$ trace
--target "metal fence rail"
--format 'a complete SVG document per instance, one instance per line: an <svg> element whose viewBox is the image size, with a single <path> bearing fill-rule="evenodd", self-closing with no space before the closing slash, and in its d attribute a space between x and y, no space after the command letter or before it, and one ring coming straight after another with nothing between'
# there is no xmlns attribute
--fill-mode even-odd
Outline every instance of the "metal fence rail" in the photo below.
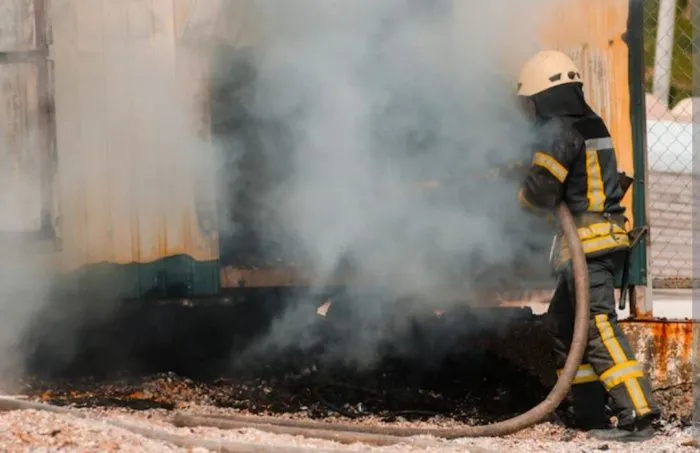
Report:
<svg viewBox="0 0 700 453"><path fill-rule="evenodd" d="M692 207L692 147L693 139L692 116L692 85L693 81L692 64L693 47L691 15L699 6L700 0L644 0L644 40L647 126L647 157L648 173L647 186L648 220L651 228L650 277L653 287L664 287L685 288L693 286L692 240L693 236Z"/></svg>

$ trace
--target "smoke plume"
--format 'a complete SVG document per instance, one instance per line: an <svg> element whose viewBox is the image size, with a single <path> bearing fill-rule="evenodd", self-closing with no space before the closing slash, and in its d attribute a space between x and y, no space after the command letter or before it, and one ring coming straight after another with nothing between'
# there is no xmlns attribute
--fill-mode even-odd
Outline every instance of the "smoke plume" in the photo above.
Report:
<svg viewBox="0 0 700 453"><path fill-rule="evenodd" d="M199 136L202 112L191 101L202 93L183 92L182 68L216 68L211 83L232 77L225 67L232 57L221 43L209 42L173 49L172 15L141 1L90 2L58 0L50 2L58 136L52 224L57 230L63 263L73 270L101 263L141 263L184 252L203 262L217 254L206 250L209 236L192 240L191 231L219 232L222 246L240 227L220 210L217 227L212 213L223 206L237 213L244 203L235 193L248 193L252 183L240 159L248 152L264 163L267 176L253 227L261 239L309 273L316 287L323 288L340 275L351 275L356 289L351 291L347 334L337 354L360 365L375 361L382 343L408 327L414 317L465 298L482 287L513 279L517 260L531 264L532 221L516 203L517 180L486 178L493 168L526 158L532 134L513 97L518 67L536 48L540 8L556 0L467 1L367 0L224 1L234 16L219 19L240 22L235 4L260 17L261 37L244 54L253 68L229 100L238 108L234 122L244 117L255 126L233 134L217 133L217 117L212 124L217 146ZM27 249L11 239L14 248L3 247L0 340L0 369L11 351L23 353L15 342L35 323L36 312L48 305L56 263L34 264ZM78 300L48 310L61 321L53 323L52 354L68 359L76 347L71 328L108 317L126 288L113 278L109 288L98 288L105 300ZM255 348L315 347L319 340L306 298L281 315ZM0 231L17 230L20 209L35 204L28 187L37 188L38 176L29 174L10 189L4 176L0 214ZM0 142L0 152L38 149L38 144ZM21 80L26 75L9 74L3 66L0 80ZM228 151L225 161L218 153L219 147ZM32 47L19 39L13 46ZM19 230L37 229L24 223ZM0 131L0 139L13 131Z"/></svg>
<svg viewBox="0 0 700 453"><path fill-rule="evenodd" d="M303 251L305 265L321 288L344 271L351 273L356 286L383 296L379 298L353 298L354 336L341 353L346 359L366 364L374 360L379 344L393 334L386 321L384 300L410 299L417 302L401 306L398 324L407 324L413 315L449 305L452 300L504 280L515 282L515 263L528 254L532 220L520 210L516 198L518 179L488 179L493 168L526 159L532 132L516 103L514 95L518 68L537 49L541 10L552 1L465 2L440 1L302 0L285 2L257 1L266 31L264 42L254 52L255 81L252 94L245 100L248 113L260 121L274 124L281 139L259 141L268 166L280 165L279 178L267 195L266 204L276 221L293 239L288 242ZM313 346L312 319L302 308L293 308L277 320L260 347ZM277 227L264 230L270 237L279 233ZM397 323L397 310L392 311L392 322Z"/></svg>

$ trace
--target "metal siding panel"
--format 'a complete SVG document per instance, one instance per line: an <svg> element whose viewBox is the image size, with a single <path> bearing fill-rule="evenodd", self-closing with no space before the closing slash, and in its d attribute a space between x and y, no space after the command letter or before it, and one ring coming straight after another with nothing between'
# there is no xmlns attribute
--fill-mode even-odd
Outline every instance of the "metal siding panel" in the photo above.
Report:
<svg viewBox="0 0 700 453"><path fill-rule="evenodd" d="M203 40L219 40L235 48L241 48L256 45L263 37L264 32L263 21L256 8L254 0L173 0L174 6L174 23L177 40L182 43L196 42Z"/></svg>
<svg viewBox="0 0 700 453"><path fill-rule="evenodd" d="M38 121L39 115L37 85L37 67L33 64L16 63L0 65L0 207L0 232L22 232L37 231L42 227L41 166L42 151L38 145Z"/></svg>
<svg viewBox="0 0 700 453"><path fill-rule="evenodd" d="M616 150L619 168L634 177L632 131L630 113L629 74L629 49L621 37L626 33L629 11L629 0L576 0L562 5L563 10L551 16L556 20L544 28L543 45L554 47L567 53L574 59L581 69L584 80L584 88L587 99L608 125ZM628 213L632 213L633 188L622 201Z"/></svg>
<svg viewBox="0 0 700 453"><path fill-rule="evenodd" d="M132 87L131 80L135 62L130 57L133 45L129 40L129 12L124 3L103 2L104 14L101 22L105 35L104 81L111 88L105 91L105 116L103 120L108 138L107 143L110 168L113 173L105 190L105 197L109 204L103 208L103 215L111 219L110 236L109 241L105 241L103 247L112 249L112 263L140 262L139 221L138 213L133 210L135 204L132 180L134 173L131 168L131 156L129 150L138 149L138 131L142 122L139 118L140 113L136 107L136 101L131 93Z"/></svg>
<svg viewBox="0 0 700 453"><path fill-rule="evenodd" d="M64 1L62 7L66 23L54 25L54 56L56 63L59 171L61 182L61 223L64 267L69 270L100 262L126 263L149 263L169 256L183 254L201 261L216 260L218 252L215 239L200 232L196 215L194 174L196 142L188 131L194 127L185 111L176 104L179 90L176 79L172 0L91 1L88 5L79 0ZM73 45L86 40L92 41L87 47Z"/></svg>
<svg viewBox="0 0 700 453"><path fill-rule="evenodd" d="M35 48L35 29L33 0L3 0L0 4L0 51L10 51L31 50Z"/></svg>
<svg viewBox="0 0 700 453"><path fill-rule="evenodd" d="M0 232L25 232L40 230L42 220L41 216L42 208L41 180L42 150L39 144L39 118L38 73L35 64L14 63L0 65L0 207ZM0 51L20 51L32 50L35 46L35 28L33 0L9 0L0 3Z"/></svg>
<svg viewBox="0 0 700 453"><path fill-rule="evenodd" d="M82 82L91 79L83 75L89 68L87 56L96 53L95 42L101 45L101 41L89 40L89 47L83 42L77 42L76 38L82 33L83 17L94 16L99 2L87 2L78 10L73 0L63 0L52 3L52 21L54 40L52 56L55 62L55 91L57 132L59 229L59 233L64 253L81 254L86 252L87 234L86 227L87 213L86 209L88 193L83 188L86 184L86 172L81 171L83 166L89 167L91 162L83 160L91 156L83 156L82 121L94 121L93 118L83 117ZM77 58L78 53L84 57L80 63ZM86 256L81 256L75 260L85 260Z"/></svg>

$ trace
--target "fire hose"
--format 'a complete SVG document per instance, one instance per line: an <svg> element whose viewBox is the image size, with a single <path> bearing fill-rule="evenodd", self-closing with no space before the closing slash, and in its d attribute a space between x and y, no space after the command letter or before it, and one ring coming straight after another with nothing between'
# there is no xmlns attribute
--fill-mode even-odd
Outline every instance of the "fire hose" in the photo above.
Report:
<svg viewBox="0 0 700 453"><path fill-rule="evenodd" d="M349 434L362 433L373 436L403 437L416 436L432 436L444 439L450 439L470 437L496 437L511 434L532 426L542 421L549 415L554 412L567 395L584 354L588 338L589 318L589 284L587 264L583 250L572 215L565 205L561 203L556 212L564 236L569 246L573 270L576 301L573 337L569 352L563 369L556 383L546 398L536 406L524 413L509 419L491 424L456 428L441 428L431 429L387 426L361 426L357 425L281 419L269 417L243 416L201 416L182 414L176 414L174 421L178 426L216 426L222 428L240 428L251 427L264 431L293 434L308 437L318 437L321 431L345 432Z"/></svg>

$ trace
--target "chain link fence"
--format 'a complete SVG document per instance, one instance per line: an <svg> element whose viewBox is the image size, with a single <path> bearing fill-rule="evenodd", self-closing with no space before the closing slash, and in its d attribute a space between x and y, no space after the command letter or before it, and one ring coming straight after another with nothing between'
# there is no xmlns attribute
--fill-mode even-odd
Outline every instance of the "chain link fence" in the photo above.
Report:
<svg viewBox="0 0 700 453"><path fill-rule="evenodd" d="M692 113L693 101L693 36L692 15L699 6L700 0L644 0L644 36L646 103L648 184L647 201L651 243L650 256L650 278L654 287L673 288L688 288L694 286L692 251L693 223L692 169L693 143Z"/></svg>

